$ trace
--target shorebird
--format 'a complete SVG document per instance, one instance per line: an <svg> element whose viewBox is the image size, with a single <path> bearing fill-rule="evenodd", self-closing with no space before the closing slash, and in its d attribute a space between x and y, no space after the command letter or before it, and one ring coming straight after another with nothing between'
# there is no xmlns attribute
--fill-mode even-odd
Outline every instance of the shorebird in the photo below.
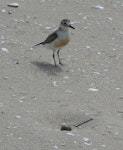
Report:
<svg viewBox="0 0 123 150"><path fill-rule="evenodd" d="M62 48L68 44L70 40L69 33L69 28L75 29L72 25L69 19L65 19L61 21L58 29L48 36L44 41L33 46L33 48L40 45L44 45L47 48L53 50L53 58L55 66L57 66L55 56L55 52L57 52L58 60L59 60L59 64L63 65L61 61L59 53Z"/></svg>

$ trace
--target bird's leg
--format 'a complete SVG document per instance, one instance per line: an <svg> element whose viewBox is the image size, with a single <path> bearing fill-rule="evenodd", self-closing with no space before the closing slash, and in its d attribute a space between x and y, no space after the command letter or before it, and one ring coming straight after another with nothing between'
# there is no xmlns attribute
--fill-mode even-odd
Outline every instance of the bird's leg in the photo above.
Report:
<svg viewBox="0 0 123 150"><path fill-rule="evenodd" d="M57 52L59 63L59 64L63 65L60 59L60 55L59 54L60 50L59 48Z"/></svg>
<svg viewBox="0 0 123 150"><path fill-rule="evenodd" d="M55 59L55 51L53 51L53 58L55 66L56 67L57 67Z"/></svg>

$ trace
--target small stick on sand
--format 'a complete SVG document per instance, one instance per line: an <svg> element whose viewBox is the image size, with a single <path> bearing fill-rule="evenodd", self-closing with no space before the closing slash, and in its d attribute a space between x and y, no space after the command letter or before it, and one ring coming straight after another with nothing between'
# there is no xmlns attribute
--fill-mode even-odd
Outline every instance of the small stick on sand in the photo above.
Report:
<svg viewBox="0 0 123 150"><path fill-rule="evenodd" d="M88 122L93 120L93 118L91 118L83 122L73 126L78 127Z"/></svg>

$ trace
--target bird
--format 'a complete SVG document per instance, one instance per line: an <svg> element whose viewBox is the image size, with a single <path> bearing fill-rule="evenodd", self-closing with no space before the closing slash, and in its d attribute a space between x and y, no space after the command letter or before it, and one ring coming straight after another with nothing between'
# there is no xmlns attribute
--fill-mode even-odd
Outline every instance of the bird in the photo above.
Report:
<svg viewBox="0 0 123 150"><path fill-rule="evenodd" d="M70 40L69 33L69 28L75 29L72 25L71 21L68 19L64 19L62 20L61 20L60 24L57 30L50 34L44 41L37 44L32 47L33 48L38 46L41 45L45 46L47 48L52 50L53 51L53 55L52 55L54 62L55 67L57 67L57 65L55 57L55 53L57 53L58 59L60 65L63 65L60 58L60 54L59 54L61 49L68 44Z"/></svg>

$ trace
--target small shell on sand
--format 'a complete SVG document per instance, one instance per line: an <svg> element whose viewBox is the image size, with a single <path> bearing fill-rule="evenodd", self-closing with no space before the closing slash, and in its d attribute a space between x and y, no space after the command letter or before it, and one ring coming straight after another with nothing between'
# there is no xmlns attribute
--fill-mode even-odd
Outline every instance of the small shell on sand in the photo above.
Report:
<svg viewBox="0 0 123 150"><path fill-rule="evenodd" d="M101 10L105 9L104 8L103 6L97 5L98 6L93 6L93 8Z"/></svg>
<svg viewBox="0 0 123 150"><path fill-rule="evenodd" d="M8 52L9 52L7 48L1 48L2 51L7 53Z"/></svg>
<svg viewBox="0 0 123 150"><path fill-rule="evenodd" d="M8 3L7 6L12 7L19 7L19 4L17 3Z"/></svg>
<svg viewBox="0 0 123 150"><path fill-rule="evenodd" d="M100 91L96 88L90 88L87 90L92 91L94 92L98 91Z"/></svg>

